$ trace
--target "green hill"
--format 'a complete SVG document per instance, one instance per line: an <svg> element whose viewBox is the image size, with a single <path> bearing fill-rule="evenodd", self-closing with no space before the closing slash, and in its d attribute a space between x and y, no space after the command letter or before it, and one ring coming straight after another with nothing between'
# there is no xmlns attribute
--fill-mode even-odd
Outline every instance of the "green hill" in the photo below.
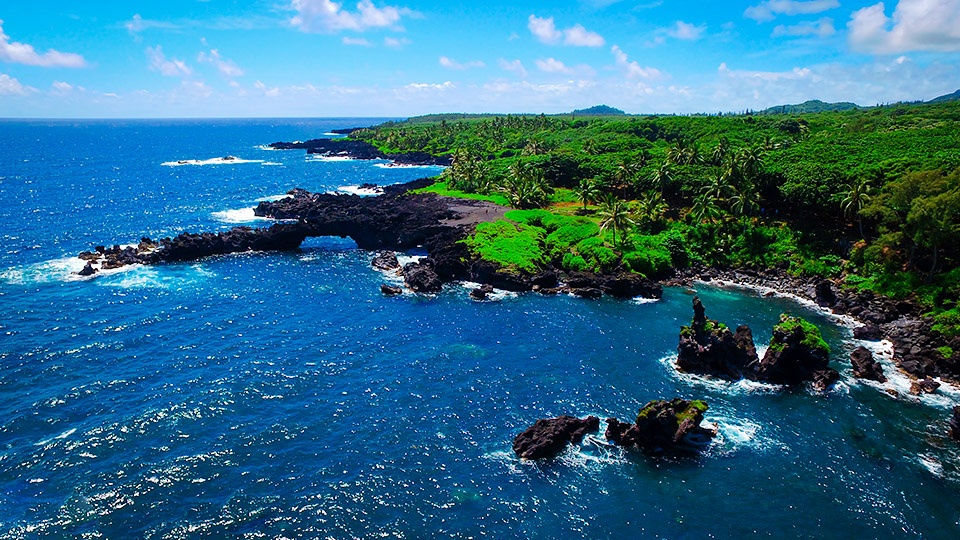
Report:
<svg viewBox="0 0 960 540"><path fill-rule="evenodd" d="M588 108L574 110L572 114L579 116L622 116L626 114L624 111L616 108L605 105L598 105Z"/></svg>
<svg viewBox="0 0 960 540"><path fill-rule="evenodd" d="M938 103L942 103L956 101L960 101L960 88L958 90L950 94L943 95L933 99L927 102L933 104Z"/></svg>
<svg viewBox="0 0 960 540"><path fill-rule="evenodd" d="M801 104L783 105L774 106L757 113L766 115L773 114L809 114L827 112L836 112L860 109L859 105L849 102L843 102L829 103L818 100L809 100Z"/></svg>

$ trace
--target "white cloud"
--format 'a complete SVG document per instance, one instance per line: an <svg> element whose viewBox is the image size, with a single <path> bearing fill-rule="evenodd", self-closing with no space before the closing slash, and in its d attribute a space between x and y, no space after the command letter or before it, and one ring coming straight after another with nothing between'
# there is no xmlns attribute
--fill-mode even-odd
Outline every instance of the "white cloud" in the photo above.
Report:
<svg viewBox="0 0 960 540"><path fill-rule="evenodd" d="M668 35L674 38L684 40L698 40L706 29L706 25L699 26L681 21L676 21L675 25L667 31Z"/></svg>
<svg viewBox="0 0 960 540"><path fill-rule="evenodd" d="M883 2L855 11L848 23L850 44L856 50L878 54L896 54L912 51L936 51L945 52L960 51L960 0L899 0L891 18L886 16Z"/></svg>
<svg viewBox="0 0 960 540"><path fill-rule="evenodd" d="M581 24L577 24L570 28L564 31L564 45L587 47L602 47L605 43L604 38L598 34L587 30Z"/></svg>
<svg viewBox="0 0 960 540"><path fill-rule="evenodd" d="M342 44L350 46L360 46L369 47L373 45L366 39L364 38L355 38L346 36L341 39Z"/></svg>
<svg viewBox="0 0 960 540"><path fill-rule="evenodd" d="M162 50L161 46L147 47L146 52L150 62L150 69L158 72L165 76L178 77L185 77L192 74L192 70L182 60L174 59L167 59Z"/></svg>
<svg viewBox="0 0 960 540"><path fill-rule="evenodd" d="M281 95L281 91L279 87L275 87L271 88L267 87L264 83L258 80L254 83L254 87L262 92L264 96L269 97L277 97Z"/></svg>
<svg viewBox="0 0 960 540"><path fill-rule="evenodd" d="M527 70L519 59L508 61L502 58L497 62L501 69L510 72L515 73L522 78L526 78L528 74Z"/></svg>
<svg viewBox="0 0 960 540"><path fill-rule="evenodd" d="M556 29L553 17L541 18L531 14L528 19L528 29L540 42L550 45L562 44L570 46L593 47L599 47L605 44L604 38L599 34L588 30L580 24L561 30Z"/></svg>
<svg viewBox="0 0 960 540"><path fill-rule="evenodd" d="M14 63L44 67L55 67L78 68L86 66L86 62L81 55L73 53L65 53L52 49L42 54L36 52L32 45L18 42L11 42L9 37L4 32L2 26L4 21L0 20L0 61Z"/></svg>
<svg viewBox="0 0 960 540"><path fill-rule="evenodd" d="M373 28L385 28L400 29L400 19L405 16L416 16L414 12L407 8L401 8L390 6L377 7L371 0L361 0L356 4L357 10L352 12L342 9L342 4L329 0L292 0L290 7L298 13L290 19L290 23L304 32L334 33L344 30L361 31Z"/></svg>
<svg viewBox="0 0 960 540"><path fill-rule="evenodd" d="M244 75L244 71L240 68L232 61L222 58L217 49L211 49L208 53L200 52L197 59L200 63L212 63L225 77L234 78Z"/></svg>
<svg viewBox="0 0 960 540"><path fill-rule="evenodd" d="M553 17L547 18L539 18L532 14L528 17L528 27L532 34L540 41L546 44L556 44L561 41L563 34L556 29Z"/></svg>
<svg viewBox="0 0 960 540"><path fill-rule="evenodd" d="M428 83L412 83L403 87L403 89L415 91L419 92L424 91L445 91L453 89L457 86L450 81L446 81L440 84Z"/></svg>
<svg viewBox="0 0 960 540"><path fill-rule="evenodd" d="M441 56L439 59L439 64L445 68L455 70L464 70L472 68L480 68L485 67L485 63L481 61L473 61L465 63L460 63L446 56Z"/></svg>
<svg viewBox="0 0 960 540"><path fill-rule="evenodd" d="M840 6L840 2L836 0L766 0L755 6L748 7L744 13L745 17L761 22L771 21L778 15L796 15L820 13Z"/></svg>
<svg viewBox="0 0 960 540"><path fill-rule="evenodd" d="M773 37L779 37L783 36L792 37L799 37L814 36L823 38L831 36L836 33L832 18L825 17L815 21L805 21L795 25L779 25L775 27L772 33Z"/></svg>
<svg viewBox="0 0 960 540"><path fill-rule="evenodd" d="M400 49L412 43L409 39L405 38L397 38L388 36L384 38L384 45L389 48Z"/></svg>
<svg viewBox="0 0 960 540"><path fill-rule="evenodd" d="M564 63L551 57L546 59L539 59L534 62L540 70L547 73L553 73L572 74L573 70L565 65Z"/></svg>
<svg viewBox="0 0 960 540"><path fill-rule="evenodd" d="M16 79L6 74L0 74L0 95L17 95L24 96L36 91L36 90L28 86L25 86Z"/></svg>
<svg viewBox="0 0 960 540"><path fill-rule="evenodd" d="M619 46L615 45L611 48L611 52L614 56L616 65L623 70L625 74L628 78L650 79L658 79L664 75L660 70L650 67L642 67L635 61L630 61L626 53L625 54Z"/></svg>

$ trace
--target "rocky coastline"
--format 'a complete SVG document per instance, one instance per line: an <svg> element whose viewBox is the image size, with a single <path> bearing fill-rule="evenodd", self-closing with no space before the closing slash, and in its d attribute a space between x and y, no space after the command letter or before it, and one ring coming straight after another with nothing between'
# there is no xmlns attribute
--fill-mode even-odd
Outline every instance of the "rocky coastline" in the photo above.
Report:
<svg viewBox="0 0 960 540"><path fill-rule="evenodd" d="M269 144L270 148L277 150L286 150L301 149L310 154L326 157L336 157L361 160L371 160L378 159L389 160L399 165L432 166L449 166L451 162L450 156L436 156L423 152L414 152L386 154L370 143L363 141L351 139L311 139L306 141L284 142L280 141Z"/></svg>
<svg viewBox="0 0 960 540"><path fill-rule="evenodd" d="M698 282L728 283L768 291L764 294L777 294L793 296L813 303L835 315L848 317L861 325L854 329L854 338L870 341L888 340L894 345L894 361L899 368L912 377L921 380L939 378L960 385L960 361L955 357L945 358L939 349L945 346L960 350L960 338L949 339L933 333L931 320L923 315L923 309L912 301L886 298L868 291L860 292L842 288L832 281L816 278L792 275L783 269L729 269L692 267L678 271L673 277L663 281L663 285L688 287Z"/></svg>

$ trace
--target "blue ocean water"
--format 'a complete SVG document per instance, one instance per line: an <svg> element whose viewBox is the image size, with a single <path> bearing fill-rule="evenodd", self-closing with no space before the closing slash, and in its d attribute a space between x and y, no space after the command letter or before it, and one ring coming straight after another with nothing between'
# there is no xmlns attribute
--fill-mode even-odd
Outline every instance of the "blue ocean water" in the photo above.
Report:
<svg viewBox="0 0 960 540"><path fill-rule="evenodd" d="M385 168L382 163L314 160L299 151L263 150L272 141L312 138L336 128L376 123L376 119L220 121L0 121L0 538L372 538L738 538L746 536L781 538L956 538L960 532L960 448L944 438L949 408L960 396L949 388L921 400L887 395L885 388L905 389L903 377L877 386L852 380L847 355L854 346L849 327L790 299L698 286L709 316L733 324L750 323L760 344L781 311L805 316L821 325L844 381L828 395L679 375L671 364L680 325L691 319L691 291L673 288L657 303L504 294L495 302L474 302L455 285L438 296L383 297L378 285L387 279L349 239L313 239L298 253L237 255L75 279L75 254L99 244L134 243L141 237L225 229L252 218L248 208L297 186L318 192L366 182L395 183L437 173L436 169ZM674 397L705 398L721 436L696 460L654 459L607 447L595 438L547 463L521 463L510 450L513 437L538 418L563 414L633 417L647 400ZM180 160L210 160L228 155L242 158L230 164L174 165Z"/></svg>

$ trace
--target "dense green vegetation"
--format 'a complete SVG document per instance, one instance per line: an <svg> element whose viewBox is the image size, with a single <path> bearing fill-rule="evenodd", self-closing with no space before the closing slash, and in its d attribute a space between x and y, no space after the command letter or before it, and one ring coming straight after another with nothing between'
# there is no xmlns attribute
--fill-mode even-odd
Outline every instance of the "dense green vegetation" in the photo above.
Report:
<svg viewBox="0 0 960 540"><path fill-rule="evenodd" d="M824 356L829 355L831 349L822 337L821 333L818 327L802 318L790 316L786 314L781 314L778 324L774 326L773 331L774 335L771 339L770 348L774 350L782 350L785 344L777 340L777 334L790 335L801 331L804 337L801 344L812 350L821 351Z"/></svg>
<svg viewBox="0 0 960 540"><path fill-rule="evenodd" d="M914 297L936 317L938 333L960 334L960 180L960 103L955 101L797 114L721 116L441 116L387 124L355 132L352 136L369 141L388 153L418 151L451 156L453 164L428 191L490 199L525 211L508 214L511 225L481 226L469 243L474 252L518 271L532 272L548 264L567 270L630 270L654 277L694 263L718 266L784 267L795 273L843 279L848 286L898 297Z"/></svg>

